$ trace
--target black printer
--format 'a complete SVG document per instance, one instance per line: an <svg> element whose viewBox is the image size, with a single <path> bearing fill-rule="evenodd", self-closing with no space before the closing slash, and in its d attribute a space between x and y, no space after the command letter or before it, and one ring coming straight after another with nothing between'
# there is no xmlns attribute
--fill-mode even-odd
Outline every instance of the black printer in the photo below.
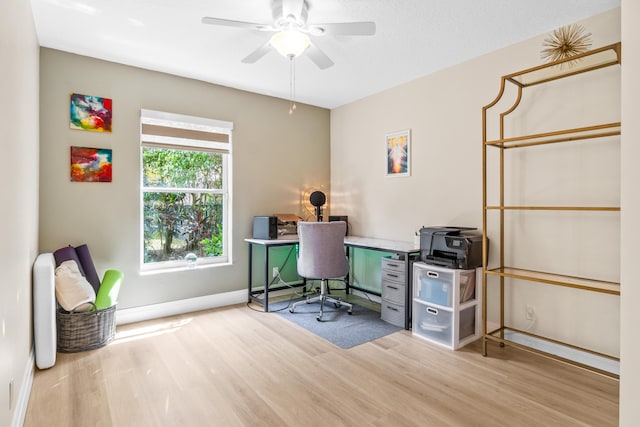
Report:
<svg viewBox="0 0 640 427"><path fill-rule="evenodd" d="M481 233L474 231L477 228L463 227L448 227L439 226L435 227L424 227L420 229L420 258L424 263L456 269L474 269L482 265L482 237Z"/></svg>

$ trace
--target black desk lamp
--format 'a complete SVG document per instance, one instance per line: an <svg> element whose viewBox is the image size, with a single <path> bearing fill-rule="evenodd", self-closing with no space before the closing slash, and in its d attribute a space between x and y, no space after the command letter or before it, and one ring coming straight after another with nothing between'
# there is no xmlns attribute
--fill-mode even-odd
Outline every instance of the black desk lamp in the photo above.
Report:
<svg viewBox="0 0 640 427"><path fill-rule="evenodd" d="M317 222L322 222L323 218L322 213L322 207L326 201L326 197L324 193L320 191L313 191L310 196L310 203L315 207L315 211L316 217Z"/></svg>

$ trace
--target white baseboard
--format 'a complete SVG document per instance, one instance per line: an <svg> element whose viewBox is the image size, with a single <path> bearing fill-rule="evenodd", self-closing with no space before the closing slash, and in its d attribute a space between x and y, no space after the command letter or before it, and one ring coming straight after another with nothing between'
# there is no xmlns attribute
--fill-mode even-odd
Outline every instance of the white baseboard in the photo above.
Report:
<svg viewBox="0 0 640 427"><path fill-rule="evenodd" d="M21 382L21 388L19 391L18 397L15 403L15 409L13 414L12 427L19 427L23 426L25 420L31 389L33 383L35 360L34 350L32 349L30 352L24 371L23 378Z"/></svg>
<svg viewBox="0 0 640 427"><path fill-rule="evenodd" d="M175 301L139 307L122 309L116 311L116 324L120 325L130 323L170 316L198 311L247 302L248 298L248 293L246 289L241 290Z"/></svg>

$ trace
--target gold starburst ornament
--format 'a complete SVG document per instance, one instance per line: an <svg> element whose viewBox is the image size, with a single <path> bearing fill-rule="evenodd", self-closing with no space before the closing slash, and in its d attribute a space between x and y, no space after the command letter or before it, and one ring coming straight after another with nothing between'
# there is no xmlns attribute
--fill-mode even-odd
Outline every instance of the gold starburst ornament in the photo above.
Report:
<svg viewBox="0 0 640 427"><path fill-rule="evenodd" d="M544 39L543 45L544 49L541 52L541 58L547 62L551 62L569 57L588 51L592 42L591 37L591 33L585 33L585 29L581 25L575 24L561 27L553 31L550 36Z"/></svg>

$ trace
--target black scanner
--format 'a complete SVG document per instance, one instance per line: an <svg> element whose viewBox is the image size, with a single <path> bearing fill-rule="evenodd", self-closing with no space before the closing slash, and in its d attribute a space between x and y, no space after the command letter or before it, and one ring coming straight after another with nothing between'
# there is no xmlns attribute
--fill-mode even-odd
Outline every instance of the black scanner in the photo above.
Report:
<svg viewBox="0 0 640 427"><path fill-rule="evenodd" d="M420 257L421 261L427 264L435 265L455 269L473 269L482 266L482 234L476 231L476 228L466 227L448 227L438 226L436 227L424 227L420 229Z"/></svg>

